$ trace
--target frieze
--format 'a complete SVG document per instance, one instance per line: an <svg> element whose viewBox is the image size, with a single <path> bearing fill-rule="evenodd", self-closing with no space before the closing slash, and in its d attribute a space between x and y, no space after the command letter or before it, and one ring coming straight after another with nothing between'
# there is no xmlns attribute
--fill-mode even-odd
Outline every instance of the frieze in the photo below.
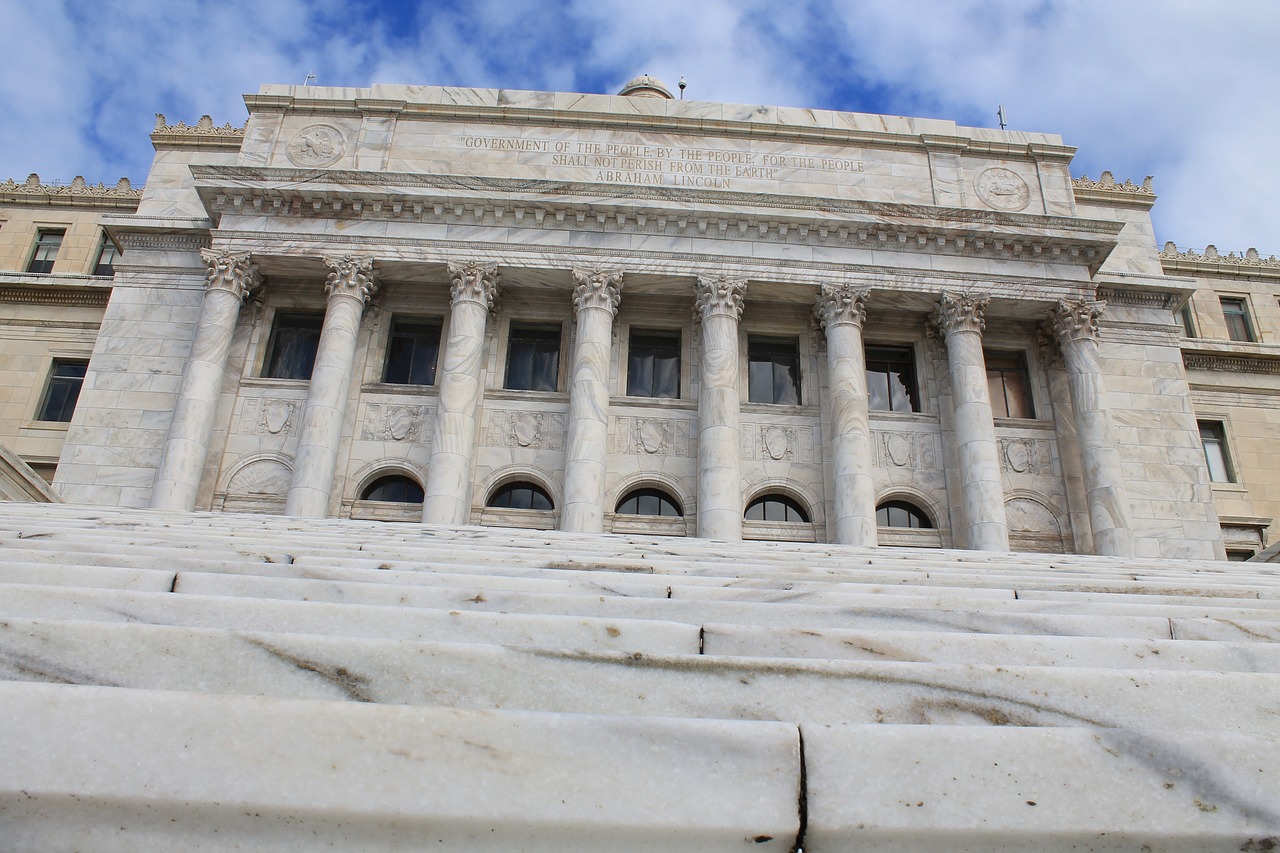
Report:
<svg viewBox="0 0 1280 853"><path fill-rule="evenodd" d="M196 252L211 245L211 239L208 235L192 234L169 234L125 231L118 234L118 238L126 251L130 249L187 251Z"/></svg>
<svg viewBox="0 0 1280 853"><path fill-rule="evenodd" d="M1190 370L1213 370L1237 373L1246 373L1270 375L1280 375L1280 359L1272 358L1260 358L1245 356L1198 352L1183 352L1184 367Z"/></svg>
<svg viewBox="0 0 1280 853"><path fill-rule="evenodd" d="M487 446L555 450L563 450L565 426L564 415L558 413L506 411L491 411L488 416L484 442Z"/></svg>
<svg viewBox="0 0 1280 853"><path fill-rule="evenodd" d="M612 419L613 453L622 454L685 457L692 457L694 453L690 421L681 419L644 417L618 417Z"/></svg>
<svg viewBox="0 0 1280 853"><path fill-rule="evenodd" d="M779 461L810 463L815 461L815 448L818 444L814 427L747 422L741 424L743 458L748 460Z"/></svg>
<svg viewBox="0 0 1280 853"><path fill-rule="evenodd" d="M295 400L250 397L243 400L237 432L243 434L291 436L296 433L301 401Z"/></svg>
<svg viewBox="0 0 1280 853"><path fill-rule="evenodd" d="M362 440L375 441L409 442L426 443L430 441L432 422L429 414L433 411L430 407L396 404L386 404L372 403L365 406L360 435Z"/></svg>
<svg viewBox="0 0 1280 853"><path fill-rule="evenodd" d="M1016 438L1001 438L999 442L1001 463L1003 470L1017 474L1040 475L1052 475L1052 449L1049 441L1040 439Z"/></svg>
<svg viewBox="0 0 1280 853"><path fill-rule="evenodd" d="M871 434L876 467L892 469L897 468L923 470L938 470L939 454L933 434L904 431L892 431L872 430Z"/></svg>

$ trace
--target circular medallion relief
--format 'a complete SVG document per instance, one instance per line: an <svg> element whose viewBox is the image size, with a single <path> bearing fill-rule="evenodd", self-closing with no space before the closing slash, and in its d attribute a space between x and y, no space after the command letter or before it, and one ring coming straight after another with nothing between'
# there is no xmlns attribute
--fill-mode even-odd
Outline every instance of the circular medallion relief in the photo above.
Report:
<svg viewBox="0 0 1280 853"><path fill-rule="evenodd" d="M306 167L321 167L333 164L345 154L345 141L340 131L330 125L316 124L302 129L294 136L287 149L287 157L296 165Z"/></svg>
<svg viewBox="0 0 1280 853"><path fill-rule="evenodd" d="M974 181L975 190L980 199L989 206L1000 210L1019 211L1027 206L1030 196L1028 185L1018 174L1004 167L992 167L981 172Z"/></svg>

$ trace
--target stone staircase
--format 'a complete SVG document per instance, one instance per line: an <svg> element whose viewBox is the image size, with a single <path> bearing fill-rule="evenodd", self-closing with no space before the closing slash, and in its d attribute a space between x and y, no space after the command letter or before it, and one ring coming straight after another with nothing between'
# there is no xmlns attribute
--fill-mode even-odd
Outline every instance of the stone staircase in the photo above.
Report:
<svg viewBox="0 0 1280 853"><path fill-rule="evenodd" d="M220 514L179 514L15 502L0 508L0 850L278 849L655 850L1273 850L1280 835L1280 572L1271 564L1205 563L775 543L743 543Z"/></svg>

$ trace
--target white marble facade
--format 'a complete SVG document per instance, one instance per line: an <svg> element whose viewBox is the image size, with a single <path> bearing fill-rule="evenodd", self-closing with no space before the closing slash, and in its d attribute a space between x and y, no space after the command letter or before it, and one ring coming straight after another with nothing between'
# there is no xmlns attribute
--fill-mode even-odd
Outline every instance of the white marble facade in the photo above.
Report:
<svg viewBox="0 0 1280 853"><path fill-rule="evenodd" d="M101 352L168 351L176 356L167 390L149 391L144 378L90 370L56 487L71 501L541 527L583 532L636 531L731 540L749 538L1212 558L1222 547L1215 513L1192 453L1199 446L1191 410L1164 417L1164 439L1184 463L1140 466L1126 430L1142 371L1121 353L1136 334L1155 359L1178 350L1169 297L1178 287L1154 274L1131 208L1077 210L1068 168L1073 150L1055 136L958 127L948 122L618 97L382 86L368 90L268 87L247 99L251 115L233 158L227 134L157 139L157 192L109 224L126 250L98 343ZM269 363L286 321L300 316L319 330L311 377L272 376ZM423 490L422 504L367 499L368 488L387 477L404 477ZM430 370L405 381L383 372L407 347L432 351ZM678 512L652 516L617 511L635 490L663 493ZM492 505L513 483L537 486L550 506ZM1199 484L1176 513L1147 497L1174 482ZM888 505L913 507L928 526L884 524ZM1017 411L991 396L995 381L1019 383ZM138 416L112 425L121 408Z"/></svg>

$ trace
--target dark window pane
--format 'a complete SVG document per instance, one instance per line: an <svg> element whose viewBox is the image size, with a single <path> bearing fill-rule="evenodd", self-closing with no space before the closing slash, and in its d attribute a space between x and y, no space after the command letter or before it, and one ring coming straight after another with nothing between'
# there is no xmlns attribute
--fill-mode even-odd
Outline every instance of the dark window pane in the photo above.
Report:
<svg viewBox="0 0 1280 853"><path fill-rule="evenodd" d="M1239 298L1231 298L1221 297L1220 300L1230 340L1241 342L1251 342L1255 340L1249 318L1246 300Z"/></svg>
<svg viewBox="0 0 1280 853"><path fill-rule="evenodd" d="M932 529L934 525L927 515L917 507L907 501L889 501L878 506L876 511L877 525L882 527L920 529Z"/></svg>
<svg viewBox="0 0 1280 853"><path fill-rule="evenodd" d="M55 261L65 234L64 230L39 230L36 245L30 262L27 271L31 273L48 273L52 271Z"/></svg>
<svg viewBox="0 0 1280 853"><path fill-rule="evenodd" d="M806 509L798 501L783 495L766 495L753 500L744 514L744 519L751 520L773 522L789 522L808 523L810 519Z"/></svg>
<svg viewBox="0 0 1280 853"><path fill-rule="evenodd" d="M487 506L497 508L528 509L548 511L553 509L553 503L548 493L538 485L528 482L515 482L502 487L488 500Z"/></svg>
<svg viewBox="0 0 1280 853"><path fill-rule="evenodd" d="M524 327L513 325L509 336L507 369L505 387L513 390L558 391L559 358L561 334L559 327Z"/></svg>
<svg viewBox="0 0 1280 853"><path fill-rule="evenodd" d="M870 347L865 351L869 409L880 411L911 412L920 411L914 364L913 350L908 347Z"/></svg>
<svg viewBox="0 0 1280 853"><path fill-rule="evenodd" d="M435 383L441 329L438 324L404 323L397 321L394 325L388 348L383 382L397 384L430 385Z"/></svg>
<svg viewBox="0 0 1280 853"><path fill-rule="evenodd" d="M627 494L618 504L616 510L617 514L673 517L682 517L683 513L678 503L663 491L656 489L638 489Z"/></svg>
<svg viewBox="0 0 1280 853"><path fill-rule="evenodd" d="M87 362L54 360L44 399L39 409L36 419L40 421L57 422L70 422L72 418L87 369Z"/></svg>
<svg viewBox="0 0 1280 853"><path fill-rule="evenodd" d="M800 401L799 377L800 373L798 345L795 339L752 338L748 339L748 362L749 402L789 405L798 405Z"/></svg>
<svg viewBox="0 0 1280 853"><path fill-rule="evenodd" d="M95 275L106 276L110 276L114 274L113 262L119 255L114 243L107 239L104 239L93 273Z"/></svg>
<svg viewBox="0 0 1280 853"><path fill-rule="evenodd" d="M408 477L401 475L392 475L377 479L366 488L361 496L361 500L413 503L422 503L424 498L423 488L415 481Z"/></svg>
<svg viewBox="0 0 1280 853"><path fill-rule="evenodd" d="M1199 422L1199 431L1211 482L1234 482L1234 476L1228 461L1225 438L1225 431L1223 425L1218 422Z"/></svg>
<svg viewBox="0 0 1280 853"><path fill-rule="evenodd" d="M628 362L627 395L632 396L667 398L678 398L680 391L680 340L679 333L670 334L633 332L631 336Z"/></svg>
<svg viewBox="0 0 1280 853"><path fill-rule="evenodd" d="M1184 335L1189 338L1193 338L1197 337L1194 321L1192 305L1189 303L1184 305L1180 312L1180 317L1183 328Z"/></svg>
<svg viewBox="0 0 1280 853"><path fill-rule="evenodd" d="M309 379L313 369L323 321L322 315L306 314L284 314L278 313L275 318L264 373L266 378L289 379Z"/></svg>
<svg viewBox="0 0 1280 853"><path fill-rule="evenodd" d="M1025 358L1022 353L984 352L992 409L995 417L1034 418L1028 373Z"/></svg>

